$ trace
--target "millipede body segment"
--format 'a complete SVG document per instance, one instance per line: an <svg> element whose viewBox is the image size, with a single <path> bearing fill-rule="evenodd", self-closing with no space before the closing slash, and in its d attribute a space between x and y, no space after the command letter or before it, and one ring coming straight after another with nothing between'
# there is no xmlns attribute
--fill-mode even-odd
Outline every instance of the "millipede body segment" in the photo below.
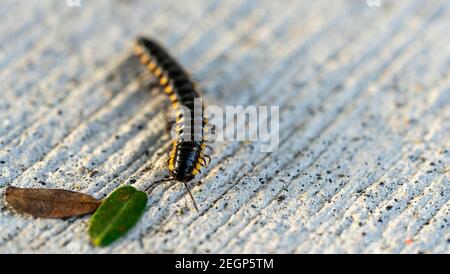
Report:
<svg viewBox="0 0 450 274"><path fill-rule="evenodd" d="M196 106L195 102L200 96L188 74L176 60L157 42L147 38L141 37L137 39L135 46L135 51L141 62L158 80L161 87L168 96L177 115L176 124L177 137L173 142L172 148L169 154L168 166L170 175L174 179L185 183L191 180L199 173L201 168L206 165L204 151L206 147L204 137L204 129L205 123L203 117L203 105ZM200 110L195 111L195 107L200 108ZM185 111L183 115L182 109Z"/></svg>

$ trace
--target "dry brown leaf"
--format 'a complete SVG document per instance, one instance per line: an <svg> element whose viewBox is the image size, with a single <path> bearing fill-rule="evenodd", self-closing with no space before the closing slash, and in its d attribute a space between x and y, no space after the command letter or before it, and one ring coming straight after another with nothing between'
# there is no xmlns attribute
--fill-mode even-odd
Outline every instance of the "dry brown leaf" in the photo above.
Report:
<svg viewBox="0 0 450 274"><path fill-rule="evenodd" d="M39 189L8 187L6 190L6 195L5 199L8 204L16 210L20 212L27 213L33 216L43 218L64 218L84 215L94 212L101 203L102 202L89 195L72 191L57 189Z"/></svg>

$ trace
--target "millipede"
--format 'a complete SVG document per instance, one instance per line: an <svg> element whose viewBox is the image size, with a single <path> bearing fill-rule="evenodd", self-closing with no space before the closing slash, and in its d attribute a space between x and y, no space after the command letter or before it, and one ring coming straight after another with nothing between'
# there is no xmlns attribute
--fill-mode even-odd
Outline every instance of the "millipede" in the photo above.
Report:
<svg viewBox="0 0 450 274"><path fill-rule="evenodd" d="M184 183L187 191L191 198L195 208L198 211L197 205L187 183L193 179L207 164L206 160L210 161L210 157L205 154L206 145L204 136L206 120L203 116L204 108L203 104L200 104L200 111L195 111L195 100L200 98L199 92L188 74L184 69L168 52L161 44L151 39L144 37L140 37L136 39L134 50L140 61L157 80L160 87L168 96L171 102L172 108L177 115L175 120L176 126L176 137L173 141L169 156L167 163L170 177L161 181L168 181L175 180ZM180 111L183 107L184 112Z"/></svg>

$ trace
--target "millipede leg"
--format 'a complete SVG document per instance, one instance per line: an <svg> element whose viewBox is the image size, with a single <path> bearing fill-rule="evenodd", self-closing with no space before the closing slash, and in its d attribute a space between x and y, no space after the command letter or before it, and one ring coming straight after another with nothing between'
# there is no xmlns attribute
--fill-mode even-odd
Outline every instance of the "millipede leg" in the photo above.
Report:
<svg viewBox="0 0 450 274"><path fill-rule="evenodd" d="M211 157L208 155L204 155L202 156L208 160L207 164L208 166L211 162Z"/></svg>
<svg viewBox="0 0 450 274"><path fill-rule="evenodd" d="M204 147L210 150L214 150L213 149L211 146L207 145Z"/></svg>
<svg viewBox="0 0 450 274"><path fill-rule="evenodd" d="M187 184L187 182L184 182L185 187L192 201L197 212L199 212L199 210L194 198Z"/></svg>
<svg viewBox="0 0 450 274"><path fill-rule="evenodd" d="M200 164L204 167L208 166L207 165L207 164L204 158L203 157L199 159L199 161ZM200 162L201 161L203 161L203 163Z"/></svg>
<svg viewBox="0 0 450 274"><path fill-rule="evenodd" d="M173 119L169 119L171 120L167 120L166 127L165 129L166 133L170 133L173 127L176 123L177 122Z"/></svg>
<svg viewBox="0 0 450 274"><path fill-rule="evenodd" d="M171 181L173 181L176 179L169 177L164 177L163 179L156 181L152 182L146 189L145 187L145 192L147 192L151 189L153 190L158 184Z"/></svg>

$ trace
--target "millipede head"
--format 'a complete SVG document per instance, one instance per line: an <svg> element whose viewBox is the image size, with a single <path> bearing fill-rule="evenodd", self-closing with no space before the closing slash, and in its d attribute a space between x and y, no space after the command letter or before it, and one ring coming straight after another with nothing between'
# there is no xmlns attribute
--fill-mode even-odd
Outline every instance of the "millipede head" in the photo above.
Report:
<svg viewBox="0 0 450 274"><path fill-rule="evenodd" d="M190 174L192 173L184 172L179 172L179 170L175 169L173 170L171 170L170 173L171 177L172 177L176 180L182 182L188 182L194 179L195 177L195 175Z"/></svg>
<svg viewBox="0 0 450 274"><path fill-rule="evenodd" d="M141 36L136 39L136 43L145 47L149 49L160 48L162 48L162 46L156 41L152 39L142 36Z"/></svg>

